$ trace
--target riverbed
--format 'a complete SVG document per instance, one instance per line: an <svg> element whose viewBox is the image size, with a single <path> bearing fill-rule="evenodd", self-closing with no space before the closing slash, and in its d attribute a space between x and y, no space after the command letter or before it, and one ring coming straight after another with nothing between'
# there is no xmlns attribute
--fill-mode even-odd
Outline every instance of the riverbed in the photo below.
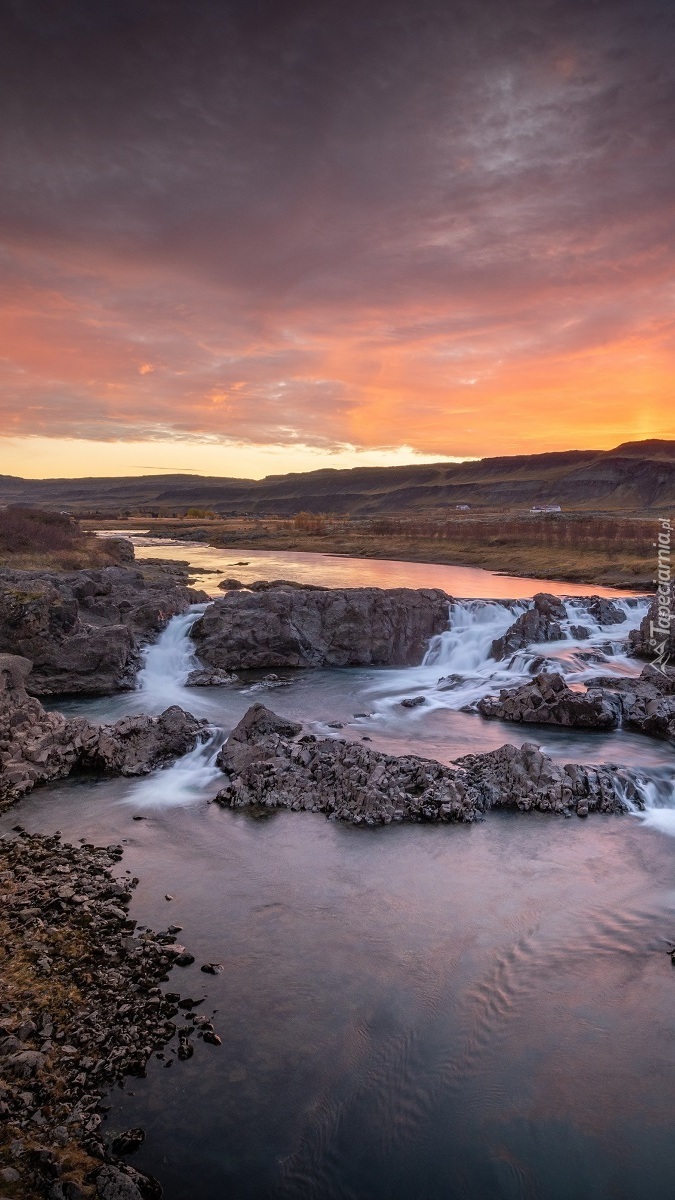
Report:
<svg viewBox="0 0 675 1200"><path fill-rule="evenodd" d="M178 702L210 720L212 741L169 769L141 781L75 779L37 791L0 820L3 831L13 825L124 848L123 868L140 877L131 915L156 929L174 921L197 962L173 971L167 989L202 998L224 1043L219 1048L198 1042L191 1061L153 1058L146 1079L134 1079L111 1098L110 1133L139 1124L148 1134L135 1162L161 1179L168 1200L449 1200L571 1200L660 1200L672 1194L671 1152L675 1106L675 974L667 952L675 937L675 842L668 797L674 769L672 747L623 731L601 734L504 725L461 710L479 695L527 676L539 651L524 652L506 667L489 659L490 642L514 617L512 609L477 602L432 574L454 568L394 563L416 573L416 586L441 586L467 597L452 613L452 628L432 643L422 664L411 669L280 672L276 681L251 673L227 688L192 689L183 684L192 659L188 628L200 610L176 619L148 653L139 691L60 707L105 719ZM317 735L371 740L373 747L452 760L464 753L532 739L564 761L619 762L662 784L659 807L643 821L629 815L573 819L496 812L472 826L397 826L368 830L341 826L315 814L279 812L262 821L209 804L219 785L214 759L218 743L256 699L297 719ZM625 596L625 624L545 645L546 658L578 686L595 673L632 674L641 666L625 654L626 631L638 623L645 604ZM257 560L252 578L300 578L301 562L262 571ZM483 596L518 598L554 588L550 580L521 588ZM205 975L198 969L203 962L223 963L221 975ZM377 563L380 584L391 586L390 564ZM401 697L423 695L419 708L402 709ZM179 557L193 559L194 547L181 543ZM579 621L579 607L570 602L569 625Z"/></svg>

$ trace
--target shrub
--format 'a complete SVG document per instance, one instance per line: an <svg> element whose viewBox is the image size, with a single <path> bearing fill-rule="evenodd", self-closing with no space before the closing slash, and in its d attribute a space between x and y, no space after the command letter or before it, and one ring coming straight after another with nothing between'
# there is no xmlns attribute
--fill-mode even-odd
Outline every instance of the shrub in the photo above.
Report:
<svg viewBox="0 0 675 1200"><path fill-rule="evenodd" d="M2 513L0 520L0 552L21 554L37 552L47 552L78 549L84 540L84 535L78 524L70 515L60 512L15 506L8 506Z"/></svg>

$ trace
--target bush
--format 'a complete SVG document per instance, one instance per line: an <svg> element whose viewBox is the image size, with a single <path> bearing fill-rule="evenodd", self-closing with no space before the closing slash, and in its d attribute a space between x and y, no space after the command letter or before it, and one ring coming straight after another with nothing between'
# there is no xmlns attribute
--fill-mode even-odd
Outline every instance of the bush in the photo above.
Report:
<svg viewBox="0 0 675 1200"><path fill-rule="evenodd" d="M78 549L83 543L84 535L76 521L66 513L15 506L8 506L0 515L0 552L20 554Z"/></svg>

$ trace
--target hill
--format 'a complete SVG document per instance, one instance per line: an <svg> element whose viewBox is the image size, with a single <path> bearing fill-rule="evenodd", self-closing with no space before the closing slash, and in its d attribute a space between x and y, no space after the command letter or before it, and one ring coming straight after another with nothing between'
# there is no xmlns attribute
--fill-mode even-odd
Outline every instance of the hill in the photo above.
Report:
<svg viewBox="0 0 675 1200"><path fill-rule="evenodd" d="M0 476L0 504L26 504L99 515L181 515L191 507L207 508L223 515L293 515L299 511L330 512L362 517L414 511L428 511L464 503L479 509L514 509L544 503L560 504L565 511L663 512L675 505L675 441L650 440L623 444L610 451L576 451L491 458L467 462L385 467L363 467L269 476L261 480L224 478L177 474L132 477L28 480L12 476Z"/></svg>

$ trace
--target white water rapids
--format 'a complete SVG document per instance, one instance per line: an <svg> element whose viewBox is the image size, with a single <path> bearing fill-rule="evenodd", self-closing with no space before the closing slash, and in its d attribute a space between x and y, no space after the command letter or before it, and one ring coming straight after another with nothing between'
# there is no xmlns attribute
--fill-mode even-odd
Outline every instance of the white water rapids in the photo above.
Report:
<svg viewBox="0 0 675 1200"><path fill-rule="evenodd" d="M568 619L562 622L564 637L558 642L532 644L499 662L492 656L492 645L530 605L528 601L457 600L450 603L448 629L431 640L422 663L415 667L369 671L362 694L368 698L372 727L405 738L401 753L414 749L415 732L434 711L471 712L481 697L527 681L543 669L561 672L569 686L580 689L595 676L639 676L642 664L627 654L628 633L638 627L648 605L646 600L616 599L613 603L625 612L624 623L603 627L589 613L587 599L575 598L564 600ZM134 785L129 797L139 807L190 804L212 791L221 774L214 763L228 723L228 713L224 713L222 689L185 687L189 673L200 665L189 635L193 623L207 606L202 604L171 620L156 642L146 648L132 703L137 711L159 712L174 703L210 721L210 739L171 766ZM655 766L635 766L620 757L622 746L620 736L614 749L618 760L632 779L645 809L639 811L624 793L622 781L617 777L617 791L628 807L646 825L675 837L675 766L663 766L663 755L655 756ZM311 712L296 713L320 736L343 736ZM540 740L551 727L524 728L522 740ZM414 708L402 708L401 699L422 697L424 703ZM237 686L238 697L252 689L248 678ZM588 636L574 636L572 627L584 626ZM311 672L315 680L326 672ZM569 751L569 760L575 759L573 746ZM470 720L483 723L477 714ZM342 671L341 680L351 673Z"/></svg>

